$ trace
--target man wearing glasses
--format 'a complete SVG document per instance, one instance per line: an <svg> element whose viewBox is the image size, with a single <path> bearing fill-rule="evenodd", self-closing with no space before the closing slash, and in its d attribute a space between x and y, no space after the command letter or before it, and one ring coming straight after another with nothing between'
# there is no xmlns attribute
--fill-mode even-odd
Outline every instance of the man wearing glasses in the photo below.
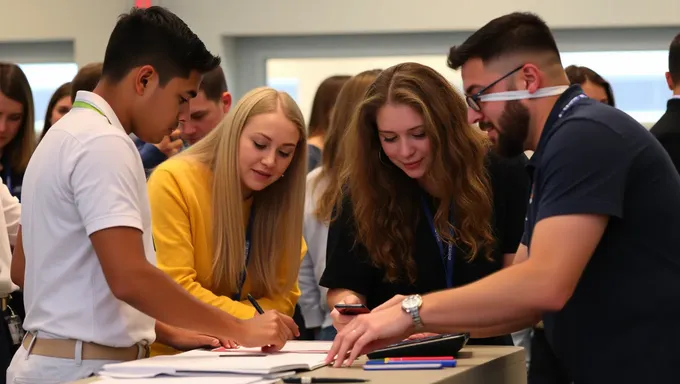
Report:
<svg viewBox="0 0 680 384"><path fill-rule="evenodd" d="M675 383L680 356L675 352L680 341L680 193L680 178L666 152L648 131L623 112L586 97L578 85L570 87L553 36L545 23L534 14L514 13L497 18L470 36L461 46L451 48L448 66L461 69L469 107L469 123L481 122L498 152L511 157L525 150L535 151L527 167L533 182L523 241L516 254L515 265L463 287L420 296L396 297L368 314L358 316L337 335L327 361L350 351L350 363L358 354L399 340L415 332L451 333L469 331L473 337L485 337L520 330L543 320L546 336L558 359L574 383ZM343 365L343 359L337 359L335 366Z"/></svg>

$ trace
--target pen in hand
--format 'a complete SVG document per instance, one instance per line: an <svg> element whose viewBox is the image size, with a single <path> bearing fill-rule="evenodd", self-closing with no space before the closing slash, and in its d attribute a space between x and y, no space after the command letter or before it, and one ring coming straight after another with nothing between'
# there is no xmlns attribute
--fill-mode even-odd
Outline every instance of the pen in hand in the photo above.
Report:
<svg viewBox="0 0 680 384"><path fill-rule="evenodd" d="M251 303L257 311L260 314L264 314L264 311L251 294L247 294L247 298Z"/></svg>

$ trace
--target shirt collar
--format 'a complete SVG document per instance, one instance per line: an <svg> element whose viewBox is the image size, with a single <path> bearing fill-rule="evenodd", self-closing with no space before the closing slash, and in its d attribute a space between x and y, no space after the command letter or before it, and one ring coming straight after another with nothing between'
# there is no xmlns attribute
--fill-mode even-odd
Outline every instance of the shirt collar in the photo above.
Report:
<svg viewBox="0 0 680 384"><path fill-rule="evenodd" d="M126 132L125 128L123 127L115 113L111 107L105 99L98 95L92 92L84 91L78 91L76 95L75 101L81 101L89 104L101 111L113 126L120 129L124 132Z"/></svg>
<svg viewBox="0 0 680 384"><path fill-rule="evenodd" d="M567 90L560 95L552 109L545 124L536 149L526 165L535 168L539 161L541 156L541 150L549 139L552 134L552 132L555 128L556 122L558 121L563 110L575 97L583 93L582 88L577 84L570 86Z"/></svg>

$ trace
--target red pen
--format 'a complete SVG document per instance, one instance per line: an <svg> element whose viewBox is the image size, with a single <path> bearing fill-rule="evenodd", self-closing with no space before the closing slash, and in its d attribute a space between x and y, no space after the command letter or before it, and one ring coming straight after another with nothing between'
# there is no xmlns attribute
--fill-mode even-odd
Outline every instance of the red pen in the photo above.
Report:
<svg viewBox="0 0 680 384"><path fill-rule="evenodd" d="M392 362L418 361L430 361L437 360L441 361L442 360L455 360L455 358L451 356L445 356L443 357L412 357L390 358L386 358L384 359L385 363Z"/></svg>

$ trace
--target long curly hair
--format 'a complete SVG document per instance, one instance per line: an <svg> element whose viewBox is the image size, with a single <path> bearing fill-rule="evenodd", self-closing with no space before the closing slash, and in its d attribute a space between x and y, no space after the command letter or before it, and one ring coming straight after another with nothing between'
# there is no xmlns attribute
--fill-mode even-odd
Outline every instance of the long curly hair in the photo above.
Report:
<svg viewBox="0 0 680 384"><path fill-rule="evenodd" d="M486 158L489 148L488 138L467 123L467 108L463 99L445 78L431 68L417 63L402 63L383 71L368 89L362 102L356 109L343 142L346 158L352 160L344 162L340 178L345 183L351 202L357 229L357 241L365 246L373 264L385 271L385 280L393 282L405 278L411 283L415 282L416 266L413 259L415 224L420 218L421 191L416 181L410 178L387 158L382 151L376 120L377 112L387 103L406 105L419 113L424 121L424 130L431 143L432 163L426 176L434 181L442 194L434 218L434 223L444 242L469 249L467 260L471 261L480 254L489 259L494 241L491 225L492 203L490 184L486 169ZM453 207L453 223L449 222L450 207Z"/></svg>

